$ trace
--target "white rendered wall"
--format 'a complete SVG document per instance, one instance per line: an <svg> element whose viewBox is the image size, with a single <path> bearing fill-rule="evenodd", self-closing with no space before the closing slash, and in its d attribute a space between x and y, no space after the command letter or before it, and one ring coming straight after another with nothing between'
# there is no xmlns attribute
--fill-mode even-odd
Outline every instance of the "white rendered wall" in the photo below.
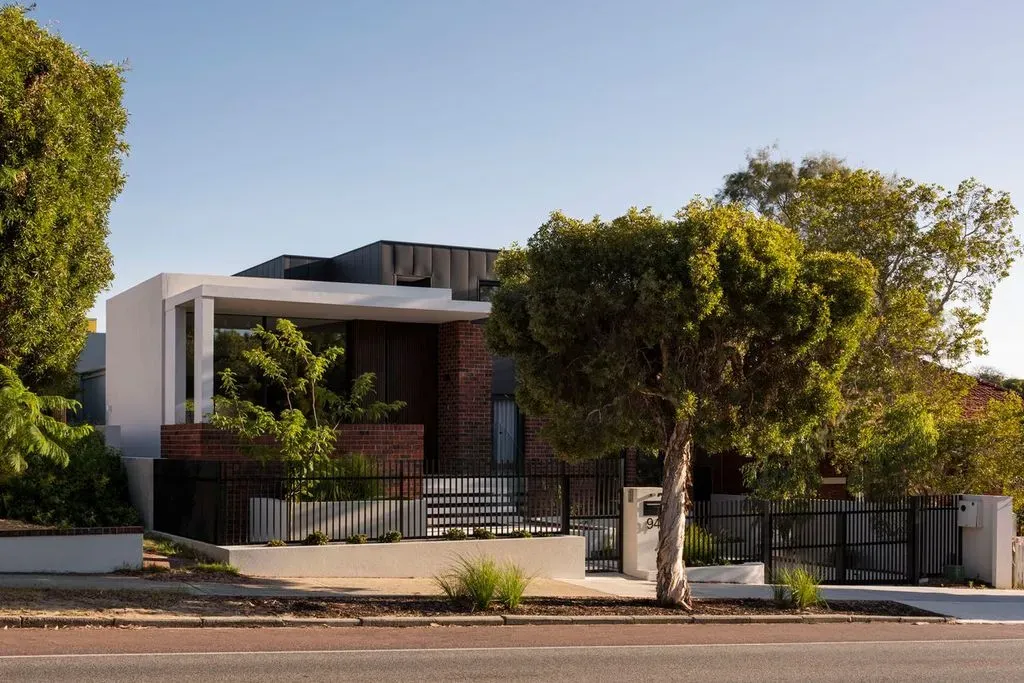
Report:
<svg viewBox="0 0 1024 683"><path fill-rule="evenodd" d="M985 496L965 495L961 499L978 501L978 527L963 527L962 532L963 564L966 578L976 578L986 582L996 588L1012 588L1012 541L1016 528L1012 496Z"/></svg>
<svg viewBox="0 0 1024 683"><path fill-rule="evenodd" d="M133 457L160 457L160 428L163 411L163 320L164 276L157 276L107 300L106 387L106 424L120 426L122 454Z"/></svg>
<svg viewBox="0 0 1024 683"><path fill-rule="evenodd" d="M123 534L30 536L20 537L0 537L0 573L107 573L123 568L137 569L143 567L142 533Z"/></svg>

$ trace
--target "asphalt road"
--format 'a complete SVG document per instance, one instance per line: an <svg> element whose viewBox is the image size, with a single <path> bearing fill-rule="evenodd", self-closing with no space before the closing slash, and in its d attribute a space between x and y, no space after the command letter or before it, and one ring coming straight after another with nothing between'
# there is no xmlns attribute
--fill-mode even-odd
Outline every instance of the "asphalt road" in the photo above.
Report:
<svg viewBox="0 0 1024 683"><path fill-rule="evenodd" d="M874 625L794 626L783 625L747 626L509 627L405 629L225 629L120 631L111 629L52 631L0 631L0 654L0 666L0 681L183 681L196 682L225 681L508 681L545 680L571 681L678 680L780 681L785 680L845 681L1021 681L1024 631L1018 627ZM12 646L27 633L29 639Z"/></svg>

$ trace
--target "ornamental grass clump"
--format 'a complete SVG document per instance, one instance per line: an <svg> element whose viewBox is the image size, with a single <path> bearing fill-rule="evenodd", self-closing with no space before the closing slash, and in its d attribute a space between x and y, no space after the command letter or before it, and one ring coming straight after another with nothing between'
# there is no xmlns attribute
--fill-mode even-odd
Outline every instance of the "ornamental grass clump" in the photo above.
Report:
<svg viewBox="0 0 1024 683"><path fill-rule="evenodd" d="M524 594L532 579L521 567L510 562L500 566L493 558L487 557L472 558L459 558L454 567L446 573L434 577L434 581L448 600L458 607L467 608L471 611L486 610L495 602L508 609L515 609L520 606Z"/></svg>
<svg viewBox="0 0 1024 683"><path fill-rule="evenodd" d="M811 607L825 606L826 604L821 594L820 579L816 573L807 569L800 567L793 569L781 569L778 575L778 582L773 588L773 596L776 602L788 605L799 610L805 610Z"/></svg>

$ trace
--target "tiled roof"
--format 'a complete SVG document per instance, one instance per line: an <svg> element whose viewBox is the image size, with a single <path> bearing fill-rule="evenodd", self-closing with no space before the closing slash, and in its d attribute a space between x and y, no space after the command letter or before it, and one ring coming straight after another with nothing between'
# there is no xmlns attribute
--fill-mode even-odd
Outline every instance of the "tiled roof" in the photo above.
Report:
<svg viewBox="0 0 1024 683"><path fill-rule="evenodd" d="M982 412L990 400L1007 396L1011 391L994 384L979 380L972 386L964 400L964 411L966 416L972 416Z"/></svg>

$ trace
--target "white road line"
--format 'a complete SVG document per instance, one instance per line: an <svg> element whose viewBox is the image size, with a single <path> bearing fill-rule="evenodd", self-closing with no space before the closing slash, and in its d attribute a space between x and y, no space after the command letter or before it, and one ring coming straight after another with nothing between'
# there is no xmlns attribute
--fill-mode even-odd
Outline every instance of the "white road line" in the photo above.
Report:
<svg viewBox="0 0 1024 683"><path fill-rule="evenodd" d="M746 647L794 647L852 645L931 644L994 643L1018 643L1024 645L1024 638L990 638L984 639L885 640L859 641L764 642L658 644L654 645L634 644L614 645L516 646L449 648L391 648L369 649L307 650L160 652L126 653L92 653L0 655L0 661L8 660L27 659L150 657L242 656L263 655L318 655L411 653L464 653L502 651L610 650L651 649L741 648Z"/></svg>

